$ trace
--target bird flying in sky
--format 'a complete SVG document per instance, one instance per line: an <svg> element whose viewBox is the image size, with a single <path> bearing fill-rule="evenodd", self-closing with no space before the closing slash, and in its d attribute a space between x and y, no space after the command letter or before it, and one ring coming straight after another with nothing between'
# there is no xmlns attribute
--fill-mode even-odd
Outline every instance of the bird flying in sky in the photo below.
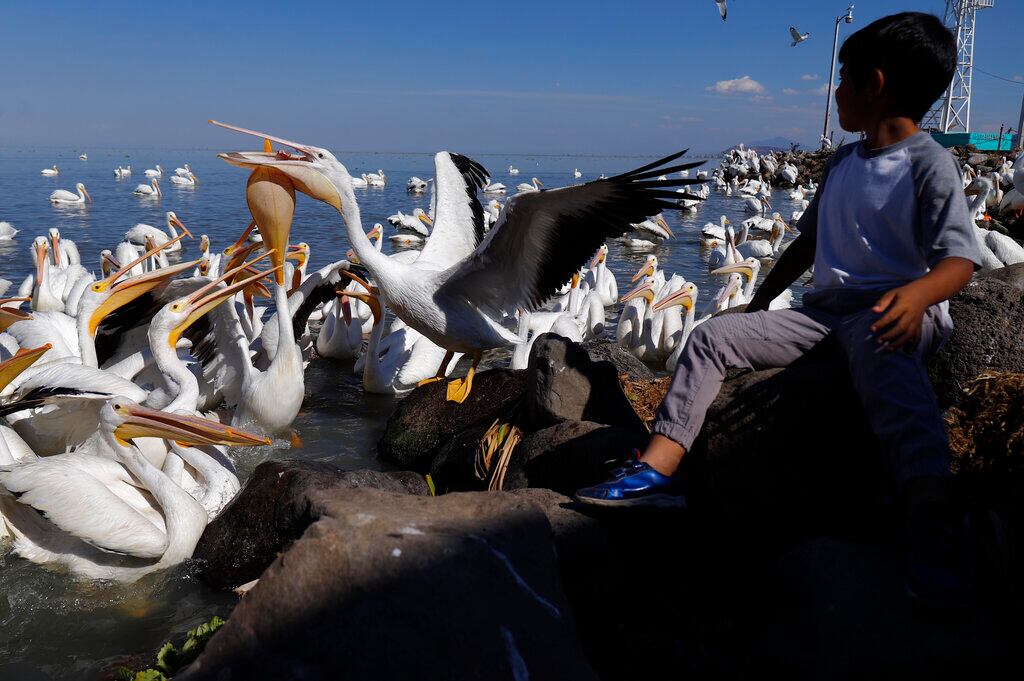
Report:
<svg viewBox="0 0 1024 681"><path fill-rule="evenodd" d="M715 4L716 4L722 19L724 22L727 18L727 0L715 0Z"/></svg>
<svg viewBox="0 0 1024 681"><path fill-rule="evenodd" d="M792 47L795 47L800 43L806 40L810 37L811 33L800 34L800 32L794 27L790 27L789 31L793 39Z"/></svg>

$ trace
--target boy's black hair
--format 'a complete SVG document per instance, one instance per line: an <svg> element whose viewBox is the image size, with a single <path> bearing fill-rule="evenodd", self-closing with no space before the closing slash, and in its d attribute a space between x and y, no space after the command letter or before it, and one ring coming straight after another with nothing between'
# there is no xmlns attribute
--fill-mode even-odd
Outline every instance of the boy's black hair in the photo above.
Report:
<svg viewBox="0 0 1024 681"><path fill-rule="evenodd" d="M839 60L855 83L861 84L874 69L880 69L885 76L885 91L896 109L892 113L909 117L919 123L931 106L946 90L953 76L957 62L955 38L936 16L918 12L904 12L879 19L849 37L840 49Z"/></svg>

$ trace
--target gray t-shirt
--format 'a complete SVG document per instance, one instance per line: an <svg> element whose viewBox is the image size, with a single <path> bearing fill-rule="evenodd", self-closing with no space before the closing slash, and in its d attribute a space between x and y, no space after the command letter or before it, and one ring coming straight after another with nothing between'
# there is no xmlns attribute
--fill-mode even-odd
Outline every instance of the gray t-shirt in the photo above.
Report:
<svg viewBox="0 0 1024 681"><path fill-rule="evenodd" d="M806 299L841 297L840 289L862 293L886 291L922 277L942 259L955 256L970 260L980 267L980 256L958 166L950 153L922 131L896 144L875 150L866 150L862 141L840 147L830 162L815 197L797 226L801 233L816 234L815 293Z"/></svg>

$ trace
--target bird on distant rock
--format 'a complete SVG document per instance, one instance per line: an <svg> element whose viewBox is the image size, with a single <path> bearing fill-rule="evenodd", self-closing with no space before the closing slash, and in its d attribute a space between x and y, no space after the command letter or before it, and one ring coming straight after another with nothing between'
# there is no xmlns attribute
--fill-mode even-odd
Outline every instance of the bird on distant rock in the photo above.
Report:
<svg viewBox="0 0 1024 681"><path fill-rule="evenodd" d="M790 27L789 31L793 39L792 47L794 47L806 40L811 36L810 32L802 34L794 27Z"/></svg>
<svg viewBox="0 0 1024 681"><path fill-rule="evenodd" d="M724 22L727 18L727 0L715 0L715 4L716 4L722 19Z"/></svg>

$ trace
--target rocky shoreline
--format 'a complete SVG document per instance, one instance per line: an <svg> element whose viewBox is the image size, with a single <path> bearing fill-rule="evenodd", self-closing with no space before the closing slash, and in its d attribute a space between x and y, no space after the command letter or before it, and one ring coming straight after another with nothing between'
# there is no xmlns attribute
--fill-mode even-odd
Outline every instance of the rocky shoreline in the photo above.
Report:
<svg viewBox="0 0 1024 681"><path fill-rule="evenodd" d="M198 660L177 678L657 678L666 674L738 679L770 669L804 678L855 678L875 674L989 675L1021 660L1013 641L1020 633L1024 579L1017 544L1024 513L1024 336L1024 270L1018 266L979 277L950 303L957 331L929 368L950 428L957 488L969 510L971 540L982 596L979 606L955 616L921 613L903 595L898 526L878 451L844 370L825 346L787 369L731 375L711 410L700 440L685 460L689 510L596 513L573 504L568 495L579 486L600 480L648 436L645 422L668 384L612 345L578 345L551 334L536 341L526 371L493 370L479 374L469 401L459 406L442 401L440 383L420 388L402 402L390 421L377 452L402 472L342 471L330 465L288 460L261 464L237 498L207 529L195 553L203 580L218 588L251 587Z"/></svg>

